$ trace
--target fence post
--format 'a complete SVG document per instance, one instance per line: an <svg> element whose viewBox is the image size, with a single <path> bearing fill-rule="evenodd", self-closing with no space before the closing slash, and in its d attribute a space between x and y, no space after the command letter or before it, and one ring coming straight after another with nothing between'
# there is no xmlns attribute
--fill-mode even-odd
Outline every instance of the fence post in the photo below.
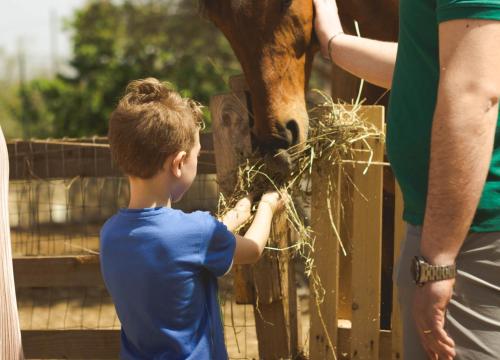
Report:
<svg viewBox="0 0 500 360"><path fill-rule="evenodd" d="M15 291L12 258L12 253L10 237L8 193L9 177L9 163L7 149L1 126L0 128L0 273L0 303L2 307L0 314L0 358L16 360L23 358L23 354Z"/></svg>
<svg viewBox="0 0 500 360"><path fill-rule="evenodd" d="M396 282L393 283L393 308L391 320L392 342L392 359L403 359L402 344L402 327L399 307L398 294L397 296L398 291ZM401 190L396 181L395 192L395 198L394 241L394 265L396 266L399 258L401 243L405 235L406 226L403 220L403 200Z"/></svg>
<svg viewBox="0 0 500 360"><path fill-rule="evenodd" d="M250 271L250 267L237 267L237 273L235 277L235 290L239 295L241 301L253 303L255 316L260 358L268 359L295 358L299 351L297 308L293 261L288 251L281 251L277 253L270 253L266 251L261 259ZM233 90L231 94L219 95L212 98L210 108L212 114L214 142L218 179L222 192L228 193L233 190L235 182L235 171L240 161L252 152L250 136L247 95L243 90L242 77L231 79L230 83ZM289 233L285 218L278 215L273 224L270 245L285 249L289 244Z"/></svg>
<svg viewBox="0 0 500 360"><path fill-rule="evenodd" d="M367 167L367 163L355 164L353 180L356 188L353 194L352 231L352 304L351 359L367 359L374 360L379 358L380 322L381 262L382 227L383 173L383 168L379 165ZM358 146L354 160L361 162L383 162L384 144L380 139L366 139L373 153L371 158L366 146ZM380 130L384 128L384 107L363 107L360 116Z"/></svg>
<svg viewBox="0 0 500 360"><path fill-rule="evenodd" d="M339 164L334 170L327 164L319 164L313 165L312 188L311 225L313 230L314 242L314 248L312 254L314 265L312 276L310 280L310 346L310 360L331 360L336 358L334 354L337 350L339 267L339 238L335 235L340 231L341 183L342 168ZM328 192L327 175L330 171L335 182L332 186L333 193ZM330 209L328 209L327 199L329 199Z"/></svg>

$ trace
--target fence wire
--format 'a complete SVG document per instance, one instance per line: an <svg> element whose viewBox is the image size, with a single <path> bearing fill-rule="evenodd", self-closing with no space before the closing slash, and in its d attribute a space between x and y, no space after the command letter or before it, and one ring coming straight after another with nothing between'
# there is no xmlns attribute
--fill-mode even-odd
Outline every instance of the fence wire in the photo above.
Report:
<svg viewBox="0 0 500 360"><path fill-rule="evenodd" d="M9 211L13 254L15 258L33 256L46 257L91 254L99 254L99 231L104 222L120 208L127 205L129 194L128 182L113 166L104 139L90 139L82 139L21 142L10 142L9 149L11 176L9 195ZM98 330L120 329L120 324L115 312L113 302L106 290L101 287L79 287L75 278L75 286L70 288L17 288L17 297L22 330ZM225 337L231 359L249 359L258 358L258 352L253 307L249 305L237 305L234 300L231 276L221 279L221 309L224 321ZM215 211L218 199L218 188L215 174L203 172L197 178L191 189L175 207L185 211L200 210ZM107 176L84 176L89 173Z"/></svg>

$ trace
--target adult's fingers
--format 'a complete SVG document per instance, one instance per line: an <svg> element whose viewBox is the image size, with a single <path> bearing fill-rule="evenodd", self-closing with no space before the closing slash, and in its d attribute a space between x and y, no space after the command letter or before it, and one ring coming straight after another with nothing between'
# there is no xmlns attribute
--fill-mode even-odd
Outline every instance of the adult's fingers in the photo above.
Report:
<svg viewBox="0 0 500 360"><path fill-rule="evenodd" d="M451 360L456 355L454 347L454 342L447 335L444 331L438 327L429 328L427 329L431 329L431 333L424 333L421 329L421 339L425 349L427 350L430 355L437 354L440 360Z"/></svg>
<svg viewBox="0 0 500 360"><path fill-rule="evenodd" d="M452 359L456 355L454 346L455 346L454 342L448 335L438 322L434 323L431 321L426 321L421 317L416 319L416 326L423 346L430 358L433 358L433 354L437 354L440 360L443 359Z"/></svg>

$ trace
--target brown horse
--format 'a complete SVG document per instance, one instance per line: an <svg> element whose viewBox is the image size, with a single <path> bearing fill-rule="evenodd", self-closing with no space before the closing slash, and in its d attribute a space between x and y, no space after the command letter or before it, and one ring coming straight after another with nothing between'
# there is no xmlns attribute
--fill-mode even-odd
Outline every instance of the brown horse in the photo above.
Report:
<svg viewBox="0 0 500 360"><path fill-rule="evenodd" d="M225 34L242 66L250 90L254 117L253 134L261 150L272 153L279 149L286 149L305 140L307 136L308 122L305 96L314 56L319 47L314 34L314 9L312 0L200 0L204 10L210 20ZM386 40L395 40L397 36L397 0L337 0L341 17L347 31L353 32L354 19L358 20L364 36ZM369 99L378 97L370 93L374 91L370 88L365 96Z"/></svg>
<svg viewBox="0 0 500 360"><path fill-rule="evenodd" d="M265 153L275 153L281 149L286 149L306 139L308 127L308 118L306 108L306 93L314 56L319 48L314 32L314 9L312 0L200 0L209 19L225 34L242 66L250 90L254 117L252 132L255 144ZM398 0L337 0L340 16L346 31L354 35L354 20L358 21L361 32L364 37L388 41L397 41L398 27ZM355 97L358 90L359 81L334 66L332 77L332 97L349 101ZM386 265L383 269L382 327L388 328L390 320L391 298L391 265ZM386 224L384 220L383 264L392 264L392 224ZM385 90L366 84L363 95L369 105L379 100ZM274 158L275 172L286 174L288 170L289 158L284 151L282 156ZM384 177L386 193L389 198L393 197L394 185L390 180L391 176ZM349 313L349 302L340 304L341 317ZM383 211L388 213L384 219L393 219L391 207L386 206ZM345 276L341 279L344 288L349 288L349 277ZM394 204L391 200L386 204ZM385 97L381 104L387 101Z"/></svg>

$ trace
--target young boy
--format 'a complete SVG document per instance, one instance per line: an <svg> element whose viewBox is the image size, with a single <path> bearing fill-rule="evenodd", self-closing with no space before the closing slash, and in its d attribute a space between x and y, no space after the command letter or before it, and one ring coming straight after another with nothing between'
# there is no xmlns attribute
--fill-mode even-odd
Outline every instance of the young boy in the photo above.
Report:
<svg viewBox="0 0 500 360"><path fill-rule="evenodd" d="M244 197L220 222L205 212L186 213L171 208L172 203L178 201L189 188L195 178L200 150L199 136L200 110L194 102L184 98L154 78L132 81L110 119L109 138L113 159L128 176L130 183L130 207L121 210L106 222L101 232L101 268L105 283L113 299L122 327L121 359L227 359L217 295L217 278L227 273L233 264L247 264L256 262L261 255L268 238L273 214L284 205L277 192L269 192L262 196L253 222L244 237L230 233L249 218L252 200Z"/></svg>

